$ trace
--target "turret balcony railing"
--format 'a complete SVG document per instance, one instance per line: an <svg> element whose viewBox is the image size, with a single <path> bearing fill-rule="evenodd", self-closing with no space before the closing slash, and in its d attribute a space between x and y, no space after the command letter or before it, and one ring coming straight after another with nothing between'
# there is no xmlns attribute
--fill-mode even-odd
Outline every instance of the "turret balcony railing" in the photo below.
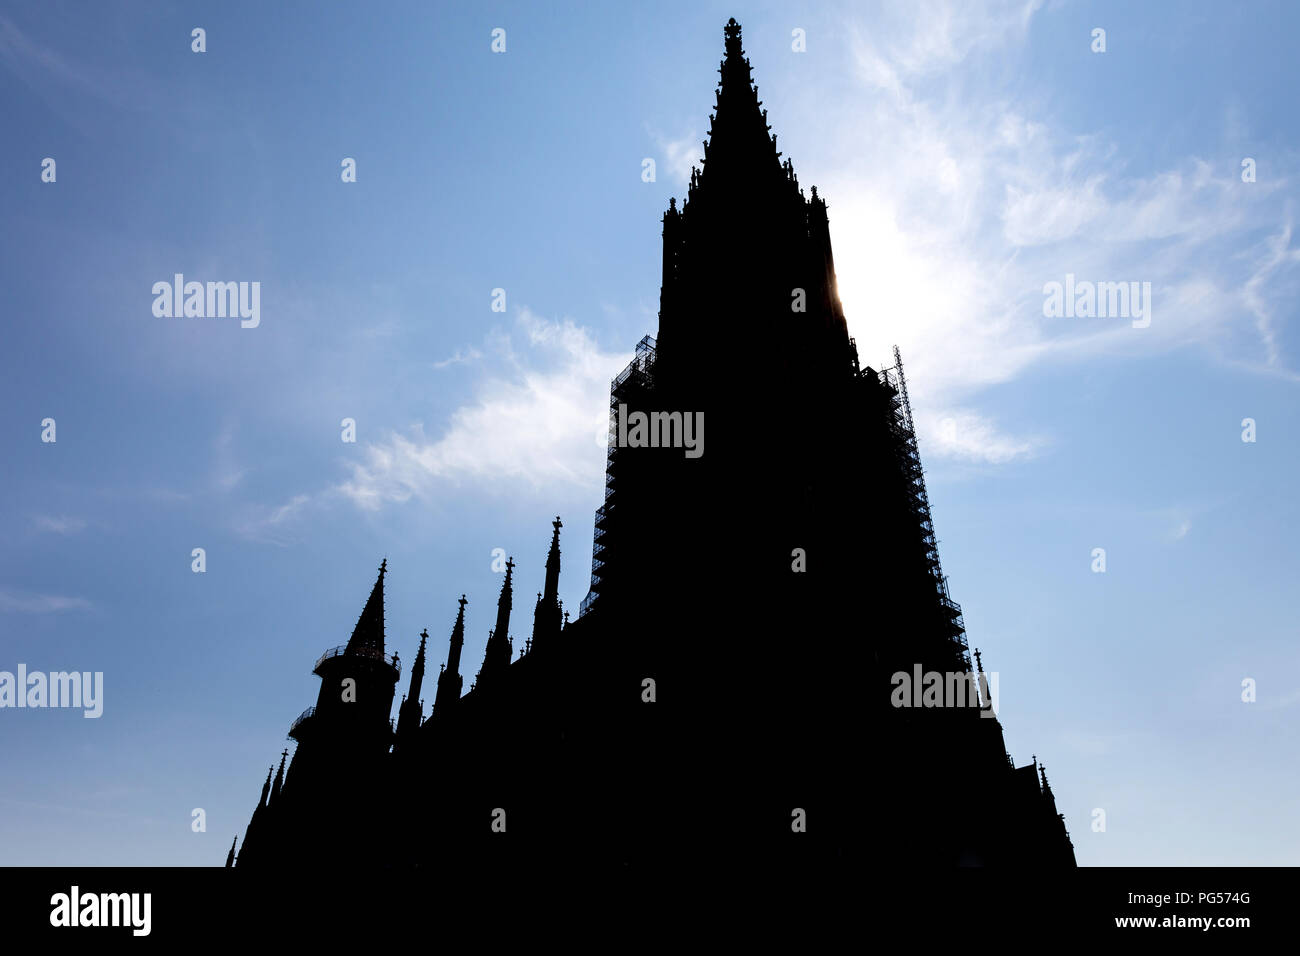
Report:
<svg viewBox="0 0 1300 956"><path fill-rule="evenodd" d="M295 734L304 723L315 715L316 709L315 705L307 708L292 722L287 736L290 739L297 739ZM388 723L390 732L395 732L397 723L396 718L390 718Z"/></svg>
<svg viewBox="0 0 1300 956"><path fill-rule="evenodd" d="M372 648L361 647L349 651L347 643L326 650L318 659L313 669L314 673L328 659L346 654L353 656L376 660L393 668L400 677L400 660L385 658L383 652Z"/></svg>
<svg viewBox="0 0 1300 956"><path fill-rule="evenodd" d="M312 706L305 709L292 723L288 733L289 738L293 738L296 730L308 719L314 715L316 707Z"/></svg>

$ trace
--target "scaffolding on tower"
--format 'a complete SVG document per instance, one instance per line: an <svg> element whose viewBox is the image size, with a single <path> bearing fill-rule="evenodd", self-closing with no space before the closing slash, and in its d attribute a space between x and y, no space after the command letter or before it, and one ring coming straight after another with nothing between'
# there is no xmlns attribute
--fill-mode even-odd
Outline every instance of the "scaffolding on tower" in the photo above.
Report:
<svg viewBox="0 0 1300 956"><path fill-rule="evenodd" d="M896 344L893 348L894 366L879 372L879 379L893 390L890 430L893 436L897 463L902 473L910 507L920 530L920 543L923 559L933 579L938 601L950 638L957 646L963 662L970 666L969 650L961 608L950 596L947 578L942 570L925 481L924 469L921 462L901 355Z"/></svg>

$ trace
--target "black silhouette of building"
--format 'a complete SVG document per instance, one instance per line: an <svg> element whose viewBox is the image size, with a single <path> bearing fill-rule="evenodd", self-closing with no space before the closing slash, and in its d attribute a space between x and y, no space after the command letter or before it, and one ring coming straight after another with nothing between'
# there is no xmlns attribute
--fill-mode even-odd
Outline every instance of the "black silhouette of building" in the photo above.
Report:
<svg viewBox="0 0 1300 956"><path fill-rule="evenodd" d="M978 651L972 666L962 616L941 569L901 361L881 370L861 365L838 298L825 200L802 191L790 162L778 151L732 19L702 169L693 170L684 203L671 200L663 221L663 267L658 337L642 339L633 361L612 382L605 496L595 515L591 589L572 621L558 600L561 521L555 520L530 636L516 655L511 635L515 562L508 563L483 662L468 693L461 694L467 599L462 595L429 715L422 700L427 632L423 633L396 724L389 721L400 661L385 656L384 564L350 640L318 659L319 699L289 729L298 749L263 790L236 860L241 867L325 863L345 851L350 863L410 867L509 857L553 860L556 868L616 866L658 859L736 864L748 859L903 865L1074 866L1073 848L1041 767L1013 765L992 707Z"/></svg>

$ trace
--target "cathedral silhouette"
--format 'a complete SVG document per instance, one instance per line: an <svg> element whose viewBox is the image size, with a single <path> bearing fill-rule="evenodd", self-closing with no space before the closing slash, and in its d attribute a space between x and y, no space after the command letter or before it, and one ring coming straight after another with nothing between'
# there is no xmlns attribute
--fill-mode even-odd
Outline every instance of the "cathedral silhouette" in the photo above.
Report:
<svg viewBox="0 0 1300 956"><path fill-rule="evenodd" d="M529 638L519 646L511 630L515 563L507 563L483 662L466 693L461 655L471 615L461 594L430 709L424 703L428 631L422 632L403 701L390 719L401 663L385 642L384 563L347 644L325 651L315 663L320 696L289 728L297 749L268 774L241 846L232 845L226 864L267 868L307 864L454 868L458 861L544 860L558 874L672 859L679 865L739 866L756 860L835 865L1074 867L1074 850L1041 765L1016 766L1008 755L978 650L973 666L962 617L940 565L901 359L882 369L861 365L837 293L826 205L814 186L807 197L770 131L734 18L725 25L725 54L702 168L693 169L683 204L671 199L664 218L659 334L641 339L631 363L612 381L605 498L596 510L590 591L573 618L558 602L561 520L555 519ZM451 616L454 592L432 596Z"/></svg>

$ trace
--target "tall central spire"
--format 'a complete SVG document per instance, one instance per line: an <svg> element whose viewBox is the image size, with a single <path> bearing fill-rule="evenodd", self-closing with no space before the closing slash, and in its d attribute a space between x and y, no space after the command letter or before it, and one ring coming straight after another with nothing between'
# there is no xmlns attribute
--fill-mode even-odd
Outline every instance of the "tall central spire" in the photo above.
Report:
<svg viewBox="0 0 1300 956"><path fill-rule="evenodd" d="M752 77L752 67L742 48L740 25L733 19L726 24L724 57L701 170L692 170L685 203L671 202L663 220L663 267L656 355L658 381L679 381L687 394L672 399L705 407L708 393L731 394L749 372L750 364L733 362L736 329L745 328L750 361L772 367L792 381L803 377L815 384L852 373L853 354L836 287L825 204L814 192L811 199L803 194L791 163L783 160Z"/></svg>
<svg viewBox="0 0 1300 956"><path fill-rule="evenodd" d="M721 78L716 94L716 114L710 114L709 139L704 142L705 154L703 173L692 178L692 187L724 180L728 192L747 193L760 182L775 186L780 184L784 178L775 140L772 136L753 81L751 63L744 54L741 42L741 26L732 18L725 27L725 56L719 68Z"/></svg>

